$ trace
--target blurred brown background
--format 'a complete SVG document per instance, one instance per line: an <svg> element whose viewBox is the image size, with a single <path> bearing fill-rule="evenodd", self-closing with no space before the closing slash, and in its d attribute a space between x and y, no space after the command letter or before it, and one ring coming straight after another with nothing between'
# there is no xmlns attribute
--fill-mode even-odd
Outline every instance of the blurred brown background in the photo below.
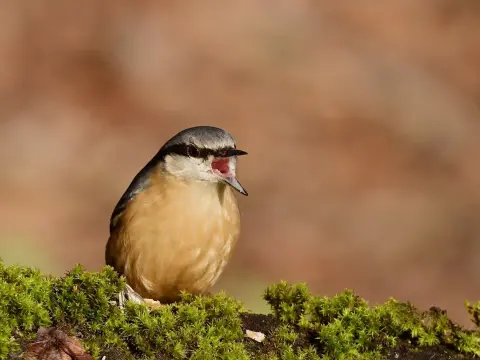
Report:
<svg viewBox="0 0 480 360"><path fill-rule="evenodd" d="M83 2L10 0L0 2L0 256L7 262L38 266L46 272L61 274L78 262L96 271L103 265L110 211L134 175L169 137L187 126L207 124L226 128L250 154L239 161L239 178L251 196L239 198L243 217L243 234L232 261L217 287L245 301L252 310L267 310L259 295L267 284L281 279L307 282L314 293L331 295L348 287L375 303L392 296L410 300L420 307L442 306L460 323L469 321L463 307L464 299L480 300L480 165L480 4L477 0L303 1L174 2L168 1L87 0Z"/></svg>

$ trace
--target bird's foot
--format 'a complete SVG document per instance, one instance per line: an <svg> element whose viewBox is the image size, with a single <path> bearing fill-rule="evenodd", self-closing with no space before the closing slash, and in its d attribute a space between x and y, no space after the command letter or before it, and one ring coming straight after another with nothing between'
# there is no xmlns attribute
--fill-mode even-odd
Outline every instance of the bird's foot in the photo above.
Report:
<svg viewBox="0 0 480 360"><path fill-rule="evenodd" d="M144 298L135 291L132 287L127 284L125 290L119 293L119 308L124 309L126 301L131 301L138 304L145 304L148 308L153 309L157 309L162 305L159 301L151 299Z"/></svg>
<svg viewBox="0 0 480 360"><path fill-rule="evenodd" d="M125 309L124 308L126 301L132 301L139 304L145 303L145 299L131 288L127 283L126 286L125 290L119 293L119 306L121 309Z"/></svg>

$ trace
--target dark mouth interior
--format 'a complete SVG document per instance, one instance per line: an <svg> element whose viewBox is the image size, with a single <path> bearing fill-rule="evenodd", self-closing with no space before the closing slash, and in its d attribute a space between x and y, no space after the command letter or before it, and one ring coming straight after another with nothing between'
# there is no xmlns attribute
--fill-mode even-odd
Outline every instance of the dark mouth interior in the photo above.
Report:
<svg viewBox="0 0 480 360"><path fill-rule="evenodd" d="M230 171L229 166L229 159L227 158L217 158L219 159L214 159L212 162L212 167L213 169L218 171L222 174L224 175L228 175Z"/></svg>

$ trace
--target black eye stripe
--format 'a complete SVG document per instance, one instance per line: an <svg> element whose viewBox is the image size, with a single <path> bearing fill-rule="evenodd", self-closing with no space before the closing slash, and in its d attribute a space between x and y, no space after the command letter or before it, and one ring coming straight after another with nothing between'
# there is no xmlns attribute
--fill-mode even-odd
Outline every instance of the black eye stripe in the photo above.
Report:
<svg viewBox="0 0 480 360"><path fill-rule="evenodd" d="M173 155L173 154L177 155L193 157L198 158L202 158L206 159L210 156L219 157L225 157L229 156L229 151L235 148L229 147L214 150L205 148L198 148L192 144L176 144L171 146L170 146L162 151L163 158L167 155Z"/></svg>

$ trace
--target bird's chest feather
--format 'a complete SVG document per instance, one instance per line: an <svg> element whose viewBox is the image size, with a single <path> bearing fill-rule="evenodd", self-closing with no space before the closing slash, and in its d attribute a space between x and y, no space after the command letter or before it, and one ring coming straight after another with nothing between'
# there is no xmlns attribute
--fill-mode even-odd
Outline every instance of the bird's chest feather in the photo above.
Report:
<svg viewBox="0 0 480 360"><path fill-rule="evenodd" d="M186 237L201 242L212 237L209 241L223 241L213 236L224 232L231 233L239 224L239 215L237 206L231 190L222 185L220 189L214 186L206 186L201 183L187 186L177 185L175 189L164 190L163 194L155 191L161 190L154 187L146 195L147 200L144 204L144 210L139 212L151 221L150 226L153 231L157 231L164 236L170 235L178 241Z"/></svg>
<svg viewBox="0 0 480 360"><path fill-rule="evenodd" d="M227 186L219 188L204 186L200 183L190 187L183 184L168 186L153 186L138 196L128 209L122 241L130 251L122 252L126 257L123 261L128 280L144 295L159 298L173 294L180 289L196 293L207 291L217 280L224 268L239 237L240 219L237 204L232 191Z"/></svg>
<svg viewBox="0 0 480 360"><path fill-rule="evenodd" d="M134 248L132 252L138 261L143 261L143 266L160 271L180 272L187 268L190 272L197 271L199 276L203 273L208 273L219 267L223 268L238 238L240 225L239 213L236 201L230 188L222 186L207 186L201 183L189 184L179 184L168 186L159 184L148 189L137 198L130 208L128 234Z"/></svg>

